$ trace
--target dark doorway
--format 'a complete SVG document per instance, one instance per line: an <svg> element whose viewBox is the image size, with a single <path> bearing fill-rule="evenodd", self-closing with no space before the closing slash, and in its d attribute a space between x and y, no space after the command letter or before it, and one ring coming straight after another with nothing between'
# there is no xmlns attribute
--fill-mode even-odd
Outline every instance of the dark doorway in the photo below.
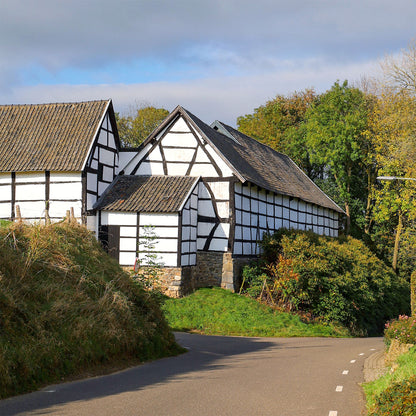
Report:
<svg viewBox="0 0 416 416"><path fill-rule="evenodd" d="M120 226L116 225L104 225L100 227L99 238L102 244L104 249L108 252L108 254L118 260L119 260L120 242Z"/></svg>

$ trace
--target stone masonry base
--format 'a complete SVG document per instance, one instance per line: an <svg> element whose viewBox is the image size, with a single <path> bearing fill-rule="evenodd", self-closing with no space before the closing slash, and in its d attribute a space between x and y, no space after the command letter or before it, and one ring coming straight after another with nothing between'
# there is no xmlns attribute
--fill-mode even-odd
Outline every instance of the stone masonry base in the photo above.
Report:
<svg viewBox="0 0 416 416"><path fill-rule="evenodd" d="M231 253L213 252L206 252L198 251L196 265L174 268L161 268L160 281L162 288L166 295L177 298L191 293L198 288L217 286L233 291L240 290L242 269L252 259L244 258L233 258Z"/></svg>

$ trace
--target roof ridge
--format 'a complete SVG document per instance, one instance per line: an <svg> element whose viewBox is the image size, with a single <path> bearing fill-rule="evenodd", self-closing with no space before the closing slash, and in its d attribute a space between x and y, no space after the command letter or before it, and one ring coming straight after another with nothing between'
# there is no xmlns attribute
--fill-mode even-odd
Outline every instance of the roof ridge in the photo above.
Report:
<svg viewBox="0 0 416 416"><path fill-rule="evenodd" d="M0 104L0 107L27 107L48 106L61 106L68 105L81 104L94 103L107 102L111 101L111 98L107 99L103 99L91 100L68 102L54 102L42 103L20 104Z"/></svg>

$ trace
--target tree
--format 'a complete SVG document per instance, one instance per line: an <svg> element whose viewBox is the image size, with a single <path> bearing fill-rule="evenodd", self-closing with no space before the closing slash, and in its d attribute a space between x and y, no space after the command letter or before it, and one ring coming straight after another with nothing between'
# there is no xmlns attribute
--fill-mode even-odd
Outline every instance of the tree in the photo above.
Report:
<svg viewBox="0 0 416 416"><path fill-rule="evenodd" d="M414 95L416 94L416 40L414 40L408 45L407 49L403 49L398 57L387 56L382 64L382 68L387 82L389 86L399 90L405 90Z"/></svg>
<svg viewBox="0 0 416 416"><path fill-rule="evenodd" d="M306 141L311 153L311 161L326 165L335 182L339 199L343 201L347 217L346 232L349 233L351 221L351 205L355 197L361 199L366 192L363 186L364 167L368 158L366 156L369 150L366 132L369 109L369 102L364 93L357 88L349 87L345 80L343 84L335 83L330 90L320 96L318 101L312 104L307 113L307 130Z"/></svg>
<svg viewBox="0 0 416 416"><path fill-rule="evenodd" d="M416 178L416 100L406 89L398 92L390 89L385 91L378 100L370 120L374 134L373 139L377 157L378 173L381 176L407 177ZM392 267L397 273L399 254L399 248L403 235L407 235L410 240L414 239L412 233L406 229L410 224L413 229L413 223L416 219L416 183L412 181L401 181L382 181L378 189L374 193L375 203L375 216L378 222L388 227L394 227L394 243L392 261Z"/></svg>
<svg viewBox="0 0 416 416"><path fill-rule="evenodd" d="M237 124L240 131L277 150L288 155L304 170L307 175L313 179L322 173L322 167L311 163L306 141L305 115L307 110L317 98L313 89L308 89L302 92L296 92L288 96L277 95L274 99L255 109L253 113L238 117Z"/></svg>
<svg viewBox="0 0 416 416"><path fill-rule="evenodd" d="M142 106L135 111L134 116L130 115L123 117L117 113L116 117L120 140L125 147L138 147L169 114L168 110L161 108L156 108L152 106Z"/></svg>

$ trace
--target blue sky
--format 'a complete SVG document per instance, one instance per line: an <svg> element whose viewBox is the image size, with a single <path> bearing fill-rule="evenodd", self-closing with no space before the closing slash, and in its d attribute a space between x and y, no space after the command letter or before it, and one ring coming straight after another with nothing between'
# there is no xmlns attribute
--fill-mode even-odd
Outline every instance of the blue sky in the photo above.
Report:
<svg viewBox="0 0 416 416"><path fill-rule="evenodd" d="M127 113L139 105L150 104L171 110L179 103L208 123L217 118L235 126L237 117L248 113L274 96L310 88L323 92L339 79L357 83L362 77L379 76L379 63L386 54L396 55L416 37L416 2L412 0L259 0L255 1L237 0L134 0L70 0L2 0L0 6L0 103L33 103L113 98L116 112Z"/></svg>

